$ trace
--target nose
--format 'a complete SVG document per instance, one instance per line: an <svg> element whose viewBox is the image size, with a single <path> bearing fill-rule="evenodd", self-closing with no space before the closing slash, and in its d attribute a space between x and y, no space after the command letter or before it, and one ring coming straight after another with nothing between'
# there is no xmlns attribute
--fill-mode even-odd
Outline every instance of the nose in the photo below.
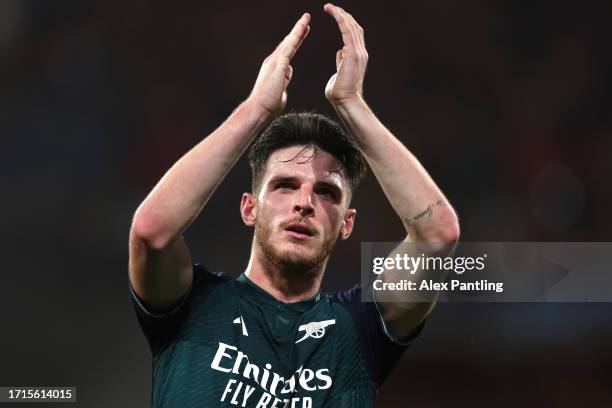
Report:
<svg viewBox="0 0 612 408"><path fill-rule="evenodd" d="M302 216L306 216L314 214L314 207L312 201L312 194L313 192L311 188L306 187L302 187L296 196L296 200L294 204L294 212L300 213Z"/></svg>

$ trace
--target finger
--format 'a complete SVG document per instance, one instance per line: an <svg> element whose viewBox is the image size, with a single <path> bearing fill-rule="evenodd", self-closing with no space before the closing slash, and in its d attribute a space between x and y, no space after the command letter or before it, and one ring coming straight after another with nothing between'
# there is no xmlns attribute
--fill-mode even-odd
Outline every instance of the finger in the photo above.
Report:
<svg viewBox="0 0 612 408"><path fill-rule="evenodd" d="M347 12L342 8L338 6L338 8L348 22L349 27L350 27L355 39L357 44L365 50L365 46L364 31L363 29L357 22L351 14Z"/></svg>
<svg viewBox="0 0 612 408"><path fill-rule="evenodd" d="M341 7L336 6L340 12L345 18L347 22L352 34L355 41L357 54L361 56L368 54L365 47L364 30L357 22L351 14L347 12Z"/></svg>
<svg viewBox="0 0 612 408"><path fill-rule="evenodd" d="M365 42L362 28L350 14L340 7L337 7L348 23L350 29L356 44L354 50L350 50L352 56L360 61L363 61L367 63L368 55L365 46Z"/></svg>
<svg viewBox="0 0 612 408"><path fill-rule="evenodd" d="M341 49L337 51L336 56L336 69L338 69L343 58L343 54L342 49Z"/></svg>
<svg viewBox="0 0 612 408"><path fill-rule="evenodd" d="M291 31L283 40L279 45L277 49L281 57L284 57L290 60L293 57L308 34L310 29L309 25L310 19L310 13L304 13L300 19L296 23Z"/></svg>
<svg viewBox="0 0 612 408"><path fill-rule="evenodd" d="M356 39L347 18L342 12L339 7L335 6L331 3L327 3L324 7L324 11L333 17L336 21L341 32L344 45L351 48L356 48L358 44L357 45Z"/></svg>
<svg viewBox="0 0 612 408"><path fill-rule="evenodd" d="M287 67L285 71L285 75L286 83L288 84L291 80L293 73L293 69L291 65L287 65Z"/></svg>
<svg viewBox="0 0 612 408"><path fill-rule="evenodd" d="M306 29L305 31L300 38L298 43L293 53L289 58L292 58L301 46L304 40L308 35L310 31L310 26L308 25L306 25Z"/></svg>

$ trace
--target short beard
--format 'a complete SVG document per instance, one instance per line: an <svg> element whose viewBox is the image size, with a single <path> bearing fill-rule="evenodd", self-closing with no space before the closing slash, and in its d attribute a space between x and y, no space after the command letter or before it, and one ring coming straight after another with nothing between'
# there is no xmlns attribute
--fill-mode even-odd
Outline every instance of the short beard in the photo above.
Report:
<svg viewBox="0 0 612 408"><path fill-rule="evenodd" d="M324 241L320 251L312 256L308 257L300 256L295 256L295 254L284 254L279 251L270 243L271 231L268 225L261 225L264 223L258 223L255 227L255 239L257 244L261 249L264 259L263 261L279 271L281 275L291 279L296 277L307 278L316 278L319 274L323 272L321 266L326 260L332 251L334 247L338 237L335 235Z"/></svg>

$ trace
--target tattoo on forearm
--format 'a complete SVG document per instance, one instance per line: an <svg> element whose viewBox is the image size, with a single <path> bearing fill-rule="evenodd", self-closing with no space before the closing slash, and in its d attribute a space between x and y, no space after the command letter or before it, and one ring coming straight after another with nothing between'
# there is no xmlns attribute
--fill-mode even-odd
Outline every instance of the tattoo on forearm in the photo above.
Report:
<svg viewBox="0 0 612 408"><path fill-rule="evenodd" d="M409 224L412 224L419 220L423 218L431 218L433 214L433 211L434 207L439 206L445 206L447 205L445 201L443 200L438 200L438 201L434 203L429 205L426 209L421 212L420 212L413 217L409 217L404 220Z"/></svg>

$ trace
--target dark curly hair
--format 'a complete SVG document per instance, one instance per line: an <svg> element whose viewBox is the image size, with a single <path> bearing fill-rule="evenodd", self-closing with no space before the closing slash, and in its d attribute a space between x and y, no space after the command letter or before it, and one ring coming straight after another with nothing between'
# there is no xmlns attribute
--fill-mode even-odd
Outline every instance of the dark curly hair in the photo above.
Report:
<svg viewBox="0 0 612 408"><path fill-rule="evenodd" d="M248 156L252 174L252 192L257 193L260 189L267 159L274 151L288 147L299 146L315 148L312 158L317 154L317 148L324 150L333 156L341 163L345 176L349 186L351 195L365 176L367 169L364 158L354 139L336 122L321 114L310 112L291 112L278 117L272 122L254 142L251 147Z"/></svg>

